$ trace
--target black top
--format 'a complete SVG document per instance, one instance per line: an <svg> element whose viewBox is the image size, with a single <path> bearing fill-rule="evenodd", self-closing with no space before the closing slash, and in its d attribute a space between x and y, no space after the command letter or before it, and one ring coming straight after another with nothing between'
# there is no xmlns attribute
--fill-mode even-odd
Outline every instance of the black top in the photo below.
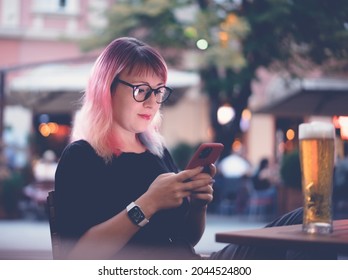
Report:
<svg viewBox="0 0 348 280"><path fill-rule="evenodd" d="M106 163L95 151L89 143L83 140L79 140L68 145L64 151L57 167L55 182L57 227L62 236L74 242L93 226L109 219L126 208L129 203L135 200L145 192L157 176L163 173L178 171L168 151L165 149L163 159L147 151L139 154L135 153L122 153L119 157L114 156L110 163ZM186 243L183 233L185 215L189 209L188 201L184 199L184 203L179 208L161 211L155 214L147 225L139 230L132 238L122 251L114 257L126 259L135 258L139 259L176 258L173 249L180 247L180 259L183 254L189 254L183 258L192 258L191 246L178 246L178 244Z"/></svg>

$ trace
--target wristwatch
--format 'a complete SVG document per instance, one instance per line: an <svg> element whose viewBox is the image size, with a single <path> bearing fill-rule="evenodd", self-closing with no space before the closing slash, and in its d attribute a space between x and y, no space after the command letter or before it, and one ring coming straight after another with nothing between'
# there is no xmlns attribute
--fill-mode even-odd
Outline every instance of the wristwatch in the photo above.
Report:
<svg viewBox="0 0 348 280"><path fill-rule="evenodd" d="M143 212L140 207L133 202L131 202L126 208L128 216L133 223L138 226L141 227L145 226L149 221L145 216Z"/></svg>

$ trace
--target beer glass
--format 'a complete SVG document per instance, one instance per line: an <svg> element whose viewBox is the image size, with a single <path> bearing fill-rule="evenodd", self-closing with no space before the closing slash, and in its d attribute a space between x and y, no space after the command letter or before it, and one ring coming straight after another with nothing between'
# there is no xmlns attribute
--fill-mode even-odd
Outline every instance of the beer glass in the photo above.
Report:
<svg viewBox="0 0 348 280"><path fill-rule="evenodd" d="M299 136L300 158L302 177L302 187L304 202L303 231L309 233L326 234L332 232L332 211L331 207L332 201L333 177L334 162L335 150L334 146L335 132L334 126L330 123L318 122L304 123L299 125Z"/></svg>

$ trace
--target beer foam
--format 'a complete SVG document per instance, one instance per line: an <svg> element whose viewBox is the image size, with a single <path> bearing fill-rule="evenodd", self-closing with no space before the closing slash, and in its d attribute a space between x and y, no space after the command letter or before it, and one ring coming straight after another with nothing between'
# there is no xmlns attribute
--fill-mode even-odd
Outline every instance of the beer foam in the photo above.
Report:
<svg viewBox="0 0 348 280"><path fill-rule="evenodd" d="M321 138L333 138L334 140L335 135L335 131L334 127L331 123L319 122L313 122L309 123L304 123L299 125L299 139Z"/></svg>

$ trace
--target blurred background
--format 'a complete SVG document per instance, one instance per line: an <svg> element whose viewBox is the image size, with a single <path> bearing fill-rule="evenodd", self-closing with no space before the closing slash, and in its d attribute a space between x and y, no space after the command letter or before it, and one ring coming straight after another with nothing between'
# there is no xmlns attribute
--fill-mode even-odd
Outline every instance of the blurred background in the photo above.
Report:
<svg viewBox="0 0 348 280"><path fill-rule="evenodd" d="M0 258L18 258L9 244L26 236L43 241L44 245L33 245L34 249L45 251L50 246L45 203L48 191L54 189L55 167L63 150L69 141L70 129L94 61L102 49L115 38L122 36L134 36L158 48L168 62L169 70L168 84L175 92L168 103L164 105L162 131L168 147L179 167L183 168L198 145L203 142L222 142L225 146L224 153L217 164L218 170L215 186L215 197L208 209L208 233L223 228L260 226L277 216L302 205L301 178L298 153L298 124L318 120L333 123L336 128L336 164L334 185L333 206L335 218L348 218L348 165L346 156L348 136L348 6L345 0L178 0L174 1L144 0L0 0ZM33 258L32 254L27 256L22 252L22 258ZM25 246L20 242L18 246L23 251ZM20 237L13 233L23 232ZM39 230L34 232L32 224ZM45 257L45 253L35 257Z"/></svg>

